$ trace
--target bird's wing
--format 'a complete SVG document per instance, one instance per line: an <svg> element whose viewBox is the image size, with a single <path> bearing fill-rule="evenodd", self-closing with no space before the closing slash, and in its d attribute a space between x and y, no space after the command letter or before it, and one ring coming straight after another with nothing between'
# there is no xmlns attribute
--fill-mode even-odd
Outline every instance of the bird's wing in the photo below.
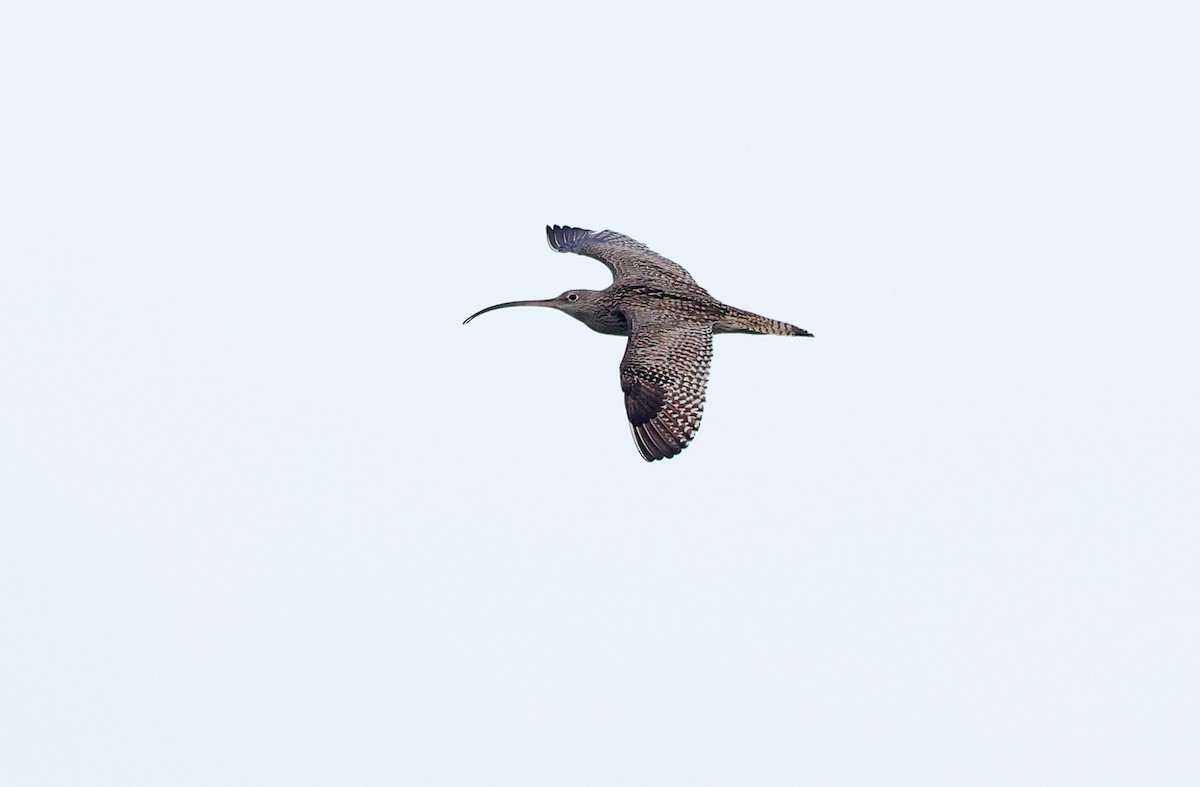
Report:
<svg viewBox="0 0 1200 787"><path fill-rule="evenodd" d="M678 319L678 315L666 315L650 310L634 309L623 312L631 327L626 351L620 366L621 384L631 430L639 451L646 461L672 457L681 452L695 435L701 419L712 352L712 327L710 323Z"/></svg>
<svg viewBox="0 0 1200 787"><path fill-rule="evenodd" d="M692 277L681 266L651 250L643 244L625 235L608 230L596 231L549 224L546 229L548 243L555 251L576 253L594 258L605 264L612 272L615 280L622 278L683 280L694 284Z"/></svg>

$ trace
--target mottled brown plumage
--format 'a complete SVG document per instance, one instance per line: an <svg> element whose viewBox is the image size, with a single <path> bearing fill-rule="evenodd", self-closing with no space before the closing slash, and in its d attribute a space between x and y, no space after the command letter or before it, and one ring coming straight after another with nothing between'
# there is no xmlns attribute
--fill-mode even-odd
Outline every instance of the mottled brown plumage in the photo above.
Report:
<svg viewBox="0 0 1200 787"><path fill-rule="evenodd" d="M613 274L613 284L603 291L570 290L553 299L502 303L482 310L467 318L464 323L487 311L514 306L546 306L564 311L598 332L629 337L620 372L628 419L638 451L646 461L673 457L687 446L700 425L712 352L712 335L719 333L749 333L800 336L812 336L800 328L732 307L713 298L680 266L625 235L606 230L601 232L555 225L546 228L548 242L555 251L583 254L603 262Z"/></svg>

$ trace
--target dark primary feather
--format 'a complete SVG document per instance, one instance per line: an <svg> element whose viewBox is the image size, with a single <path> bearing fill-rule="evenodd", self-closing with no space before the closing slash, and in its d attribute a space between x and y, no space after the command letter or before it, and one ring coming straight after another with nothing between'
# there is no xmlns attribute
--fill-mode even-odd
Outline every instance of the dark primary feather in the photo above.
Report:
<svg viewBox="0 0 1200 787"><path fill-rule="evenodd" d="M686 282L698 288L690 274L676 263L651 250L643 244L625 235L608 230L598 232L584 229L549 224L546 229L548 243L555 251L576 253L599 260L609 268L614 277L614 281L623 280L648 282L659 281Z"/></svg>
<svg viewBox="0 0 1200 787"><path fill-rule="evenodd" d="M701 419L712 352L711 323L686 319L648 309L625 310L626 318L630 324L630 335L620 368L621 382L632 433L640 453L648 461L672 457L681 452L695 435Z"/></svg>

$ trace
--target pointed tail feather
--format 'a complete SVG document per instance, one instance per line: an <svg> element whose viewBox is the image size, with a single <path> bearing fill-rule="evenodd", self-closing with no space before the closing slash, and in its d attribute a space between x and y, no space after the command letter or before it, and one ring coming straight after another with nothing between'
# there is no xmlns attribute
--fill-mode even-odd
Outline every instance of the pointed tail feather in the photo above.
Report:
<svg viewBox="0 0 1200 787"><path fill-rule="evenodd" d="M813 336L810 332L790 324L768 318L728 306L728 313L714 325L713 333L745 333L790 336Z"/></svg>

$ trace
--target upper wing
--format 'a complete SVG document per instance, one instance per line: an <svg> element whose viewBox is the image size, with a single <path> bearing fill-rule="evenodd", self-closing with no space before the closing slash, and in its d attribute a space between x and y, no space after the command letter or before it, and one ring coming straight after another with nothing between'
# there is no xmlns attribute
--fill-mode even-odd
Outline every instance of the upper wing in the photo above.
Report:
<svg viewBox="0 0 1200 787"><path fill-rule="evenodd" d="M631 310L624 313L630 324L630 336L620 369L627 414L638 450L646 461L672 457L681 452L695 435L701 419L712 352L712 325L706 322L680 321L676 315L665 315L647 310Z"/></svg>
<svg viewBox="0 0 1200 787"><path fill-rule="evenodd" d="M682 279L694 285L694 280L681 266L649 249L644 245L629 237L609 230L595 231L556 225L548 226L546 231L549 244L555 251L576 253L594 258L602 262L612 271L614 279L633 277L652 280L657 278Z"/></svg>

